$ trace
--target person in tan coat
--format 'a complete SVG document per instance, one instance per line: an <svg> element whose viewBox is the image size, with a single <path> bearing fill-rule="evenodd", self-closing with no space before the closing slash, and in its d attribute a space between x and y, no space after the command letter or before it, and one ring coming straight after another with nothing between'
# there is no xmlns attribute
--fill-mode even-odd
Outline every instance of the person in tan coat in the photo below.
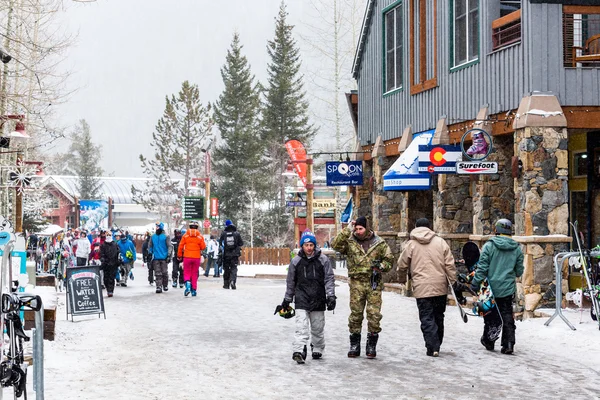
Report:
<svg viewBox="0 0 600 400"><path fill-rule="evenodd" d="M410 232L410 240L405 244L404 249L398 261L398 270L408 270L408 275L412 282L414 296L417 300L420 321L428 356L438 357L443 338L444 332L444 314L446 307L448 284L453 284L456 279L456 271L454 258L447 242L429 228L429 219L421 218L416 221L416 228Z"/></svg>

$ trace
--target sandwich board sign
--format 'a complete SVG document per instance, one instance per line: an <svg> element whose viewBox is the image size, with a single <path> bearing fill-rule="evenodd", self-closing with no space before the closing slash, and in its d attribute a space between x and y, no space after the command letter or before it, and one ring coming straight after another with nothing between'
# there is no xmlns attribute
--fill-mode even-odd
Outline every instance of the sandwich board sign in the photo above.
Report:
<svg viewBox="0 0 600 400"><path fill-rule="evenodd" d="M81 266L79 267L68 267L66 271L67 303L67 320L70 313L72 321L74 316L80 315L99 314L103 314L106 320L102 292L102 284L100 280L99 266Z"/></svg>

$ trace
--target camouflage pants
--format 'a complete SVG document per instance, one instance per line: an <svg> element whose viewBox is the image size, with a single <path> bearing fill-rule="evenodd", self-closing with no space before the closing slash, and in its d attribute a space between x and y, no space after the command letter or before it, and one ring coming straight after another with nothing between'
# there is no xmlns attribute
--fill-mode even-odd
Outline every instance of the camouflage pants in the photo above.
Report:
<svg viewBox="0 0 600 400"><path fill-rule="evenodd" d="M364 311L366 305L366 310L368 326L368 332L373 333L378 333L381 331L380 322L382 318L381 312L382 300L382 293L383 283L379 284L376 290L372 289L369 278L357 279L352 277L349 284L350 290L350 305L351 313L348 320L348 324L350 333L361 333Z"/></svg>

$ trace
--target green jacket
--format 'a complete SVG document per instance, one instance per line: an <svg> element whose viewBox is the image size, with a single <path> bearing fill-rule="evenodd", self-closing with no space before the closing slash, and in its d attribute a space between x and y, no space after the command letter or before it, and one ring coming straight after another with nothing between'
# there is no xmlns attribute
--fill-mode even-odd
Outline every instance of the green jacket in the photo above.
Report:
<svg viewBox="0 0 600 400"><path fill-rule="evenodd" d="M515 279L523 274L524 268L523 262L524 257L519 244L509 237L505 236L494 236L483 247L475 275L472 284L479 285L483 279L487 277L494 297L504 297L513 295L516 290Z"/></svg>
<svg viewBox="0 0 600 400"><path fill-rule="evenodd" d="M347 256L348 275L352 278L370 278L373 266L376 261L380 261L380 270L385 273L391 269L394 257L389 247L385 241L373 233L374 237L368 250L365 252L362 247L355 238L350 229L346 227L335 237L331 244L333 249Z"/></svg>

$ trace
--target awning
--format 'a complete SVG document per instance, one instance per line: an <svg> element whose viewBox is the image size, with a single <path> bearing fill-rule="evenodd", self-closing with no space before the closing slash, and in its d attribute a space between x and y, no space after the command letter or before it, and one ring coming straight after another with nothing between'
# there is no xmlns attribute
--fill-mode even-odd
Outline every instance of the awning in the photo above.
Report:
<svg viewBox="0 0 600 400"><path fill-rule="evenodd" d="M431 182L430 183L431 174L427 173L419 173L418 169L419 145L430 145L436 130L433 129L415 134L409 146L394 163L384 175L384 190L389 191L427 190L430 188Z"/></svg>

